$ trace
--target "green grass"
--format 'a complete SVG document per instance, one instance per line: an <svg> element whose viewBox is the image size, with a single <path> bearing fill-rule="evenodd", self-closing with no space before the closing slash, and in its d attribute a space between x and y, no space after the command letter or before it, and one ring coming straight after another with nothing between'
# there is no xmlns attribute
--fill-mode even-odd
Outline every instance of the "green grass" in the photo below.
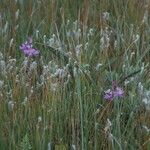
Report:
<svg viewBox="0 0 150 150"><path fill-rule="evenodd" d="M62 0L20 0L16 1L8 0L2 0L0 6L0 53L0 90L0 150L27 150L31 149L36 150L44 150L48 149L63 150L68 150L73 149L78 150L119 150L150 149L150 121L149 116L150 100L149 87L150 81L149 68L150 55L149 16L150 3L145 0ZM108 101L104 99L104 91L110 88L113 80L118 81L118 86L122 87L125 93L123 98ZM32 58L26 58L19 48L22 43L26 41L28 37L32 37L34 42L34 46L40 50L40 55ZM109 12L109 20L104 18L104 12ZM141 82L143 90L139 86ZM142 102L146 98L148 102Z"/></svg>

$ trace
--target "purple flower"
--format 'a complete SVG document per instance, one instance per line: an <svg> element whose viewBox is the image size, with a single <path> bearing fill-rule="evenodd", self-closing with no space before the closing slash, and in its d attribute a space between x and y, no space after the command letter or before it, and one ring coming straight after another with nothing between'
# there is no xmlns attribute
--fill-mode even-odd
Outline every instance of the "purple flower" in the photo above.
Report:
<svg viewBox="0 0 150 150"><path fill-rule="evenodd" d="M112 100L113 98L113 93L111 89L108 89L108 90L103 93L105 93L104 98L107 100Z"/></svg>
<svg viewBox="0 0 150 150"><path fill-rule="evenodd" d="M30 57L39 55L39 51L37 49L33 48L32 42L32 38L29 38L28 41L27 41L20 46L20 48L25 55Z"/></svg>
<svg viewBox="0 0 150 150"><path fill-rule="evenodd" d="M108 89L108 90L103 93L105 93L104 98L104 99L112 101L110 100L113 100L115 98L123 97L124 96L124 92L122 88L118 87L116 82L113 81L112 84L112 89Z"/></svg>
<svg viewBox="0 0 150 150"><path fill-rule="evenodd" d="M116 90L114 92L114 97L123 97L124 93L125 92L121 89L123 88L117 87L116 86Z"/></svg>

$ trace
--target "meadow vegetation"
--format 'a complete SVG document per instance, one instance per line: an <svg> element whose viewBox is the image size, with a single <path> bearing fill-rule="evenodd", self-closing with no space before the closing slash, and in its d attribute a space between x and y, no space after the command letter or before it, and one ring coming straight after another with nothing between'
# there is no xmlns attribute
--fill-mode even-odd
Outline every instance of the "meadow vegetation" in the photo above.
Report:
<svg viewBox="0 0 150 150"><path fill-rule="evenodd" d="M0 3L0 150L87 150L133 150L150 149L150 68L149 64L150 60L150 2L147 0L1 0ZM35 52L31 54L26 51L26 43ZM120 94L114 95L118 92Z"/></svg>

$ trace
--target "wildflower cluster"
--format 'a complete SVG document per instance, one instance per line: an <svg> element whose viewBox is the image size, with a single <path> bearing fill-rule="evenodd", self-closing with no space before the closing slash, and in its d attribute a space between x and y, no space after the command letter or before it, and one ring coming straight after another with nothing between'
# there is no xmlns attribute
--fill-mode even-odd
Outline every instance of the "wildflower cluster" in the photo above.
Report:
<svg viewBox="0 0 150 150"><path fill-rule="evenodd" d="M37 49L33 48L32 42L32 38L29 38L28 41L27 41L20 46L20 48L25 55L30 57L39 55L39 51Z"/></svg>
<svg viewBox="0 0 150 150"><path fill-rule="evenodd" d="M110 101L114 99L114 98L123 97L124 93L123 89L117 86L117 84L114 80L112 83L112 89L108 89L108 90L103 93L105 93L104 98L104 99L109 100L110 100Z"/></svg>

